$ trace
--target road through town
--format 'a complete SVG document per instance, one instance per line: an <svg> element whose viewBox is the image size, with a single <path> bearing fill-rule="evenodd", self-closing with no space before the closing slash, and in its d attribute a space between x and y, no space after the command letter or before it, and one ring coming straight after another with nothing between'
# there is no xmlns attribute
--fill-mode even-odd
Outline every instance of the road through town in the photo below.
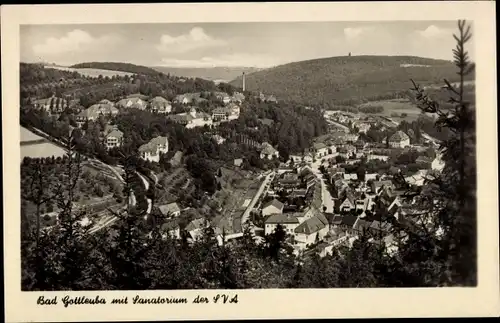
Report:
<svg viewBox="0 0 500 323"><path fill-rule="evenodd" d="M323 206L326 207L326 212L331 213L333 213L334 209L334 202L329 190L328 189L322 174L319 169L321 165L322 161L323 158L325 160L336 157L336 154L330 154L332 155L327 155L322 158L317 160L311 164L311 168L318 179L320 181L322 193L322 198Z"/></svg>
<svg viewBox="0 0 500 323"><path fill-rule="evenodd" d="M264 191L267 187L269 183L273 180L275 174L274 172L270 172L265 178L258 190L256 194L253 198L249 205L247 207L242 216L241 221L242 226L248 220L250 213L253 209L255 205Z"/></svg>

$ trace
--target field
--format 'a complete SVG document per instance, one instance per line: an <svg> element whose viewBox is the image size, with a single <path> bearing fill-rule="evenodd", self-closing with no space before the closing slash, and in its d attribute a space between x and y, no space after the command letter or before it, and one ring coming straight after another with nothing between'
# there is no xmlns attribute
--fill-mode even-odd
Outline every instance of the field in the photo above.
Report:
<svg viewBox="0 0 500 323"><path fill-rule="evenodd" d="M50 68L67 71L71 72L75 71L84 76L95 77L97 78L99 75L111 77L116 75L117 76L127 76L125 75L131 76L135 74L133 73L118 71L114 71L101 69L85 68L74 68L58 66L45 66L45 68Z"/></svg>
<svg viewBox="0 0 500 323"><path fill-rule="evenodd" d="M194 183L192 183L191 175L189 173L186 169L182 167L178 167L166 173L159 175L160 177L159 183L163 185L164 189L159 193L158 200L163 203L169 203L175 201L180 194L184 194L189 195L195 188Z"/></svg>
<svg viewBox="0 0 500 323"><path fill-rule="evenodd" d="M380 113L369 113L372 115L378 115L392 118L394 121L399 122L403 120L410 122L416 120L421 113L421 110L410 102L409 100L401 99L396 99L392 100L374 101L359 105L359 107L378 106L383 106L384 111ZM408 115L404 118L400 117L402 113L406 113ZM392 116L394 114L398 114L398 117Z"/></svg>
<svg viewBox="0 0 500 323"><path fill-rule="evenodd" d="M21 148L21 162L25 157L38 158L44 158L53 156L56 157L61 157L65 155L66 151L60 147L53 144L46 140L43 143L44 138L43 138L22 127L21 128ZM22 144L27 142L34 141L39 141L37 140L43 141L31 144Z"/></svg>
<svg viewBox="0 0 500 323"><path fill-rule="evenodd" d="M23 127L21 127L20 130L20 141L22 142L39 140L44 138L37 135L27 129Z"/></svg>

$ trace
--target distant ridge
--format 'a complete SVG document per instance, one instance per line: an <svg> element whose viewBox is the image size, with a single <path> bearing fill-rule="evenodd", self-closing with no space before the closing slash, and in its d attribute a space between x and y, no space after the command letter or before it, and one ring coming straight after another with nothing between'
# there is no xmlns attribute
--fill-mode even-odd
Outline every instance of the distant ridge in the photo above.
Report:
<svg viewBox="0 0 500 323"><path fill-rule="evenodd" d="M113 62L87 62L85 63L79 63L68 67L73 68L89 68L116 71L126 72L135 74L152 75L156 75L161 73L149 67L127 63Z"/></svg>
<svg viewBox="0 0 500 323"><path fill-rule="evenodd" d="M174 67L156 66L152 66L151 68L163 73L168 74L175 76L181 77L196 78L200 78L213 81L219 81L228 82L240 76L243 72L247 73L253 73L262 70L261 68L249 67L221 67L199 68L184 68Z"/></svg>
<svg viewBox="0 0 500 323"><path fill-rule="evenodd" d="M246 74L246 89L252 91L260 91L266 93L273 94L279 99L291 100L307 104L354 104L358 101L373 99L389 98L394 95L409 90L412 86L410 79L413 79L423 85L441 83L445 77L452 82L457 81L456 68L451 61L409 56L345 56L315 59L290 63L251 73ZM242 78L240 76L229 83L236 87L242 87Z"/></svg>

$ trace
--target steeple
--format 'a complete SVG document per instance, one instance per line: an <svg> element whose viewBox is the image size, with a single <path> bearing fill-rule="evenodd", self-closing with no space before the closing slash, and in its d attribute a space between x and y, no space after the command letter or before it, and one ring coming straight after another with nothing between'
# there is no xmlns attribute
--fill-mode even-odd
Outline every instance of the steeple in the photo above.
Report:
<svg viewBox="0 0 500 323"><path fill-rule="evenodd" d="M243 85L242 84L243 91L244 93L245 89L245 72L243 72L242 77L242 83Z"/></svg>

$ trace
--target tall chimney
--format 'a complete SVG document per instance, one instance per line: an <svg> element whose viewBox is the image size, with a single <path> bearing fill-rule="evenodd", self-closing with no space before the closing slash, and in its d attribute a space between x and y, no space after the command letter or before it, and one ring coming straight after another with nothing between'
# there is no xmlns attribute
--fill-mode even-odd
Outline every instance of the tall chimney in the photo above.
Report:
<svg viewBox="0 0 500 323"><path fill-rule="evenodd" d="M245 92L245 72L244 71L242 77L242 81L243 87L242 85L243 89L243 92Z"/></svg>

